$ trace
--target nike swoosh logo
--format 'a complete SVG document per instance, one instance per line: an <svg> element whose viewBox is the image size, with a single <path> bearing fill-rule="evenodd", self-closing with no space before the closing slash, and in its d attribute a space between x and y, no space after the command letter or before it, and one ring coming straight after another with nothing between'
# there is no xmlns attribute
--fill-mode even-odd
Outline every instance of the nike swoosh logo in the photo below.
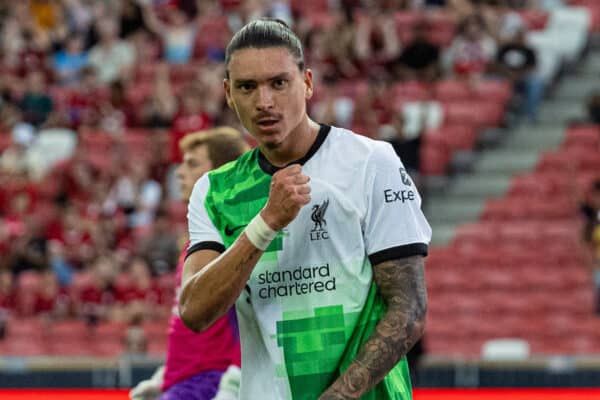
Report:
<svg viewBox="0 0 600 400"><path fill-rule="evenodd" d="M231 227L228 225L226 225L224 231L227 236L231 236L238 230L245 227L247 225L240 225L232 227Z"/></svg>

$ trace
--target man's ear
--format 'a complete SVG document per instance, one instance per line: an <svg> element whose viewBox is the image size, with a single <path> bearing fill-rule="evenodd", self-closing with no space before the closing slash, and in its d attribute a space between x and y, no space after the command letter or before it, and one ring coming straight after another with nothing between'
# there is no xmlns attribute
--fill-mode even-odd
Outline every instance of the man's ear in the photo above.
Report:
<svg viewBox="0 0 600 400"><path fill-rule="evenodd" d="M305 95L305 99L308 100L313 96L313 75L312 70L307 68L304 72L304 82L306 86Z"/></svg>
<svg viewBox="0 0 600 400"><path fill-rule="evenodd" d="M233 103L232 98L231 100L230 90L231 88L229 78L228 80L227 78L223 80L223 85L225 93L227 104L230 109L234 110Z"/></svg>

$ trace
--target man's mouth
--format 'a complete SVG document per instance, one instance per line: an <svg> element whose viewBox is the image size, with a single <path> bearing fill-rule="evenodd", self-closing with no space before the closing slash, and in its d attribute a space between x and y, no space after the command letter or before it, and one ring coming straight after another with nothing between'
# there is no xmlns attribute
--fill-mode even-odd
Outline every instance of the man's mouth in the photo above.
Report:
<svg viewBox="0 0 600 400"><path fill-rule="evenodd" d="M268 118L270 119L261 119L256 122L257 125L264 128L270 127L276 124L276 123L280 121L277 119L272 119Z"/></svg>

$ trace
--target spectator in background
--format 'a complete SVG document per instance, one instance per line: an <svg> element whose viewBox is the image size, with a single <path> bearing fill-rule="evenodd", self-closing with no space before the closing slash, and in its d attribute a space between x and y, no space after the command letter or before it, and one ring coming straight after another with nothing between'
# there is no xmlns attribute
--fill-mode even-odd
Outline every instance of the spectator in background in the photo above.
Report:
<svg viewBox="0 0 600 400"><path fill-rule="evenodd" d="M11 246L13 250L10 266L11 271L16 275L26 270L34 270L39 271L47 269L49 265L48 260L48 253L47 248L48 240L45 235L44 229L39 218L29 215L24 221L24 230L23 234L16 237Z"/></svg>
<svg viewBox="0 0 600 400"><path fill-rule="evenodd" d="M36 178L39 176L42 163L37 153L30 151L29 150L35 139L36 132L34 127L27 123L18 123L12 128L11 135L11 144L4 150L0 156L0 172L11 174L22 174L27 178Z"/></svg>
<svg viewBox="0 0 600 400"><path fill-rule="evenodd" d="M119 12L120 19L119 21L120 29L119 29L121 37L128 40L133 35L146 28L143 16L142 9L136 0L122 0L117 4L120 7ZM143 60L145 58L139 58Z"/></svg>
<svg viewBox="0 0 600 400"><path fill-rule="evenodd" d="M204 94L196 87L190 85L183 89L181 95L181 100L178 111L173 121L170 137L172 159L171 160L172 163L179 163L182 159L181 151L178 145L180 139L188 133L208 128L212 123L209 114L205 111L204 102Z"/></svg>
<svg viewBox="0 0 600 400"><path fill-rule="evenodd" d="M98 43L90 50L89 57L89 62L96 70L98 74L98 81L102 83L109 83L119 79L127 79L132 71L135 60L135 52L133 46L126 41L119 39L118 25L114 18L110 17L104 17L97 22L97 28L100 39Z"/></svg>
<svg viewBox="0 0 600 400"><path fill-rule="evenodd" d="M136 120L135 110L128 100L126 94L126 83L121 80L117 80L110 83L109 88L109 96L108 100L100 104L100 114L99 127L104 131L116 136L124 134L126 128L135 124Z"/></svg>
<svg viewBox="0 0 600 400"><path fill-rule="evenodd" d="M105 213L114 214L119 209L123 210L128 217L128 225L131 227L139 227L148 226L154 220L154 212L159 205L162 197L162 189L160 184L151 178L148 161L141 159L131 159L126 166L124 174L120 176L112 187L106 200L104 205Z"/></svg>
<svg viewBox="0 0 600 400"><path fill-rule="evenodd" d="M45 75L40 71L32 71L26 76L27 87L24 95L19 104L21 110L25 121L37 127L41 125L45 122L52 111L53 107L52 99L48 94Z"/></svg>
<svg viewBox="0 0 600 400"><path fill-rule="evenodd" d="M486 32L486 28L483 18L477 14L472 14L464 19L460 24L458 28L458 34L453 40L446 54L446 62L448 69L452 70L457 76L466 78L470 80L478 80L486 72L489 63L493 61L496 51L496 45L494 41Z"/></svg>
<svg viewBox="0 0 600 400"><path fill-rule="evenodd" d="M412 41L405 47L399 57L393 62L392 67L393 76L399 79L406 80L410 80L415 79L430 82L435 80L440 76L439 60L440 50L439 46L428 40L427 33L430 28L427 22L422 21L414 25L413 37Z"/></svg>
<svg viewBox="0 0 600 400"><path fill-rule="evenodd" d="M405 133L405 121L402 113L394 113L391 123L388 125L384 136L388 137L387 141L391 144L399 158L401 159L409 175L416 181L418 181L420 161L420 152L422 141L422 135L420 134L410 136Z"/></svg>
<svg viewBox="0 0 600 400"><path fill-rule="evenodd" d="M34 313L49 319L63 319L69 315L70 308L70 304L66 288L61 288L57 278L52 269L46 269L41 271L39 288L35 296L33 307Z"/></svg>
<svg viewBox="0 0 600 400"><path fill-rule="evenodd" d="M168 308L160 307L162 298L160 289L157 284L153 281L149 266L143 258L139 257L135 257L129 263L126 269L126 279L124 283L115 285L115 296L116 304L114 308L113 317L118 320L130 322L139 317L143 319L154 319L168 315Z"/></svg>
<svg viewBox="0 0 600 400"><path fill-rule="evenodd" d="M138 243L138 253L146 259L150 266L154 275L161 275L172 271L176 264L179 251L177 240L171 228L171 223L168 212L167 214L164 209L159 209L156 214L150 235L142 240Z"/></svg>
<svg viewBox="0 0 600 400"><path fill-rule="evenodd" d="M356 78L360 76L359 63L356 53L355 45L356 29L353 13L351 9L334 9L331 14L331 25L317 27L308 32L306 39L307 47L307 56L309 56L310 63L321 76L329 78Z"/></svg>
<svg viewBox="0 0 600 400"><path fill-rule="evenodd" d="M537 57L534 49L526 43L526 32L524 28L518 29L512 39L508 40L499 48L496 59L496 67L500 75L510 80L516 93L518 93L524 100L521 109L521 113L526 115L531 122L537 122L537 110L542 98L544 90L544 81L535 74L535 69L537 65Z"/></svg>
<svg viewBox="0 0 600 400"><path fill-rule="evenodd" d="M6 268L0 268L0 313L10 313L15 311L16 305L16 293L15 282L14 277L10 269Z"/></svg>
<svg viewBox="0 0 600 400"><path fill-rule="evenodd" d="M373 8L368 11L366 16L359 19L357 24L355 40L355 53L360 64L362 72L371 77L381 77L400 53L400 43L398 37L393 11L377 8Z"/></svg>
<svg viewBox="0 0 600 400"><path fill-rule="evenodd" d="M68 38L64 47L53 56L53 65L58 81L61 85L74 85L79 83L82 69L88 64L88 57L87 53L84 49L83 37L79 35L73 35Z"/></svg>
<svg viewBox="0 0 600 400"><path fill-rule="evenodd" d="M68 100L68 113L67 118L70 124L73 128L77 128L81 126L95 126L99 118L100 105L102 98L102 94L96 69L90 66L82 68L81 75L81 82L76 86L75 90L70 93Z"/></svg>
<svg viewBox="0 0 600 400"><path fill-rule="evenodd" d="M164 24L156 14L153 4L143 3L143 15L145 23L149 30L159 37L160 37L163 45L163 57L168 63L175 64L184 64L190 61L193 55L195 41L198 23L194 20L190 20L187 14L176 5L170 6L165 14L167 20Z"/></svg>
<svg viewBox="0 0 600 400"><path fill-rule="evenodd" d="M139 120L142 126L153 128L166 128L171 126L177 107L177 102L170 82L169 73L169 68L167 64L161 63L156 67L153 84L152 94L143 101L139 116Z"/></svg>
<svg viewBox="0 0 600 400"><path fill-rule="evenodd" d="M96 257L89 265L88 269L90 272L90 281L80 289L76 303L76 312L78 317L85 319L89 325L95 325L101 321L110 319L112 316L112 308L115 303L115 291L114 284L118 271L118 267L113 257L107 255Z"/></svg>
<svg viewBox="0 0 600 400"><path fill-rule="evenodd" d="M324 77L322 88L323 98L313 103L312 108L312 112L316 119L320 121L324 124L338 126L350 129L353 120L354 102L350 97L343 95L340 90L339 82L333 77Z"/></svg>
<svg viewBox="0 0 600 400"><path fill-rule="evenodd" d="M581 206L581 211L584 221L583 239L588 246L592 257L592 265L594 277L594 281L596 292L596 313L600 315L600 179L597 179L592 185L588 198Z"/></svg>
<svg viewBox="0 0 600 400"><path fill-rule="evenodd" d="M95 249L92 240L92 236L90 232L90 221L85 218L75 204L67 204L59 210L59 218L49 225L46 236L49 240L55 242L57 246L61 246L60 254L65 261L73 265L81 265L95 255ZM53 250L59 250L56 246ZM64 280L69 278L63 276Z"/></svg>
<svg viewBox="0 0 600 400"><path fill-rule="evenodd" d="M596 92L589 96L587 103L587 108L588 120L592 123L596 124L600 124L600 92Z"/></svg>

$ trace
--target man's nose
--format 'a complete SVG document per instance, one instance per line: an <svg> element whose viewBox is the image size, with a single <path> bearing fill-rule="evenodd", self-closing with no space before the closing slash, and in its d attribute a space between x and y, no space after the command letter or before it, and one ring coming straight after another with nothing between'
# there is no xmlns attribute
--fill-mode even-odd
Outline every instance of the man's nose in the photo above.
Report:
<svg viewBox="0 0 600 400"><path fill-rule="evenodd" d="M256 92L257 93L256 106L257 110L261 111L270 109L274 106L273 98L273 94L271 88L263 86L259 86Z"/></svg>

